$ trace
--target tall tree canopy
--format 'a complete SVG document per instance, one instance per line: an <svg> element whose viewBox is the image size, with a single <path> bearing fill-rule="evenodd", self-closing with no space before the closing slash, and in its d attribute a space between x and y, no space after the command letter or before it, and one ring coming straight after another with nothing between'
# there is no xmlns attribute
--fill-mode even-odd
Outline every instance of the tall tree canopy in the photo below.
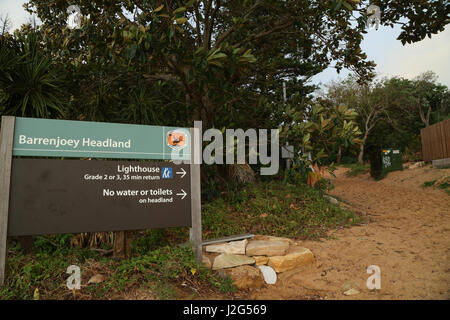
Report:
<svg viewBox="0 0 450 320"><path fill-rule="evenodd" d="M355 78L351 76L340 82L331 82L327 87L328 91L321 96L330 102L332 106L345 105L356 110L358 114L357 120L363 134L358 161L363 162L365 145L389 147L395 147L403 150L408 149L415 152L420 150L420 129L450 117L450 90L445 86L438 83L436 74L428 70L411 80L398 77L380 79L364 85L358 84Z"/></svg>
<svg viewBox="0 0 450 320"><path fill-rule="evenodd" d="M285 81L289 91L294 93L287 101L297 109L305 109L305 97L315 88L306 82L313 76L331 65L339 70L345 67L356 72L362 81L373 77L374 62L370 61L360 47L365 31L366 11L370 1L311 1L307 0L285 1L261 0L230 1L224 0L146 0L98 1L82 0L70 2L79 6L83 15L81 29L69 30L66 25L68 3L64 1L30 0L25 7L40 18L44 50L55 60L65 66L66 72L73 75L71 88L73 92L72 104L77 106L77 117L138 122L152 122L171 119L172 124L183 118L186 124L200 118L209 126L271 127L280 125L279 109L282 104L281 85ZM374 1L382 9L382 23L386 25L402 24L402 32L398 38L403 42L414 42L443 30L448 20L449 5L444 1ZM157 119L161 111L165 112L164 119Z"/></svg>

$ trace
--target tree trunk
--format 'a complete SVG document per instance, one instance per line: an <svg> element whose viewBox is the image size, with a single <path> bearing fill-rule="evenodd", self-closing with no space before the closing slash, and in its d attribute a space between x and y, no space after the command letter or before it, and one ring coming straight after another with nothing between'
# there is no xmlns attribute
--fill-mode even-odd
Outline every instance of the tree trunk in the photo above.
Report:
<svg viewBox="0 0 450 320"><path fill-rule="evenodd" d="M342 147L340 146L339 145L337 156L337 164L340 164L341 162L342 151Z"/></svg>
<svg viewBox="0 0 450 320"><path fill-rule="evenodd" d="M363 161L364 154L364 150L366 141L368 137L368 133L367 129L362 140L362 144L360 146L360 151L358 157L358 162L361 164L363 164L364 160ZM371 129L370 127L369 131Z"/></svg>
<svg viewBox="0 0 450 320"><path fill-rule="evenodd" d="M248 163L244 164L231 164L227 166L228 168L228 176L232 179L239 184L242 184L253 183L256 181L256 177L255 173Z"/></svg>
<svg viewBox="0 0 450 320"><path fill-rule="evenodd" d="M358 163L363 164L364 150L364 144L361 144L360 147L360 151L358 157Z"/></svg>
<svg viewBox="0 0 450 320"><path fill-rule="evenodd" d="M131 245L133 233L132 231L121 231L117 232L114 232L114 242L113 257L119 259L130 258L131 256Z"/></svg>

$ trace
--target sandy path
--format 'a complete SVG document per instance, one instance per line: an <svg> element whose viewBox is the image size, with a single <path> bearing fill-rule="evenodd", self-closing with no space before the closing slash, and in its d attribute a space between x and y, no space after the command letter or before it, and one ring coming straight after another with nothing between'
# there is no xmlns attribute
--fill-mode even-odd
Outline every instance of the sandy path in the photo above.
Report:
<svg viewBox="0 0 450 320"><path fill-rule="evenodd" d="M339 169L332 194L336 195L354 210L361 212L369 218L369 224L329 232L329 240L317 241L302 241L302 245L311 249L316 257L316 263L310 266L282 273L276 285L250 292L247 298L254 299L303 299L307 298L342 299L450 299L450 196L440 190L420 187L423 182L450 175L450 169L438 170L427 167L390 173L388 177L378 182L371 179L368 174L362 176L350 178L344 174L347 169ZM378 265L381 269L381 290L371 291L366 287L367 278L371 275L366 273L368 265ZM360 294L348 297L342 293L351 287L360 290Z"/></svg>

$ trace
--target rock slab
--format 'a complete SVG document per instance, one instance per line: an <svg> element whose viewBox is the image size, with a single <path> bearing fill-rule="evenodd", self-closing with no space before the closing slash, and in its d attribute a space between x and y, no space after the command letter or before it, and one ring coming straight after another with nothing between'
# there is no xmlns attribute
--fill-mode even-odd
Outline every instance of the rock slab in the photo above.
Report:
<svg viewBox="0 0 450 320"><path fill-rule="evenodd" d="M267 264L267 263L269 259L268 257L264 256L255 256L253 257L255 260L255 265L260 266L258 265L263 265Z"/></svg>
<svg viewBox="0 0 450 320"><path fill-rule="evenodd" d="M281 241L286 242L289 244L294 244L294 241L291 239L283 237L279 237L266 235L255 235L253 238L253 240L258 240L275 241Z"/></svg>
<svg viewBox="0 0 450 320"><path fill-rule="evenodd" d="M221 253L240 254L245 255L246 251L246 247L248 242L247 238L243 240L239 241L234 241L226 243L216 244L209 245L205 247L206 252Z"/></svg>
<svg viewBox="0 0 450 320"><path fill-rule="evenodd" d="M335 205L339 205L339 201L336 199L330 196L326 195L322 196L325 198L331 203Z"/></svg>
<svg viewBox="0 0 450 320"><path fill-rule="evenodd" d="M344 295L349 296L351 296L356 295L360 293L357 289L352 288L344 292Z"/></svg>
<svg viewBox="0 0 450 320"><path fill-rule="evenodd" d="M246 250L246 254L249 256L262 256L260 255L267 256L281 256L285 254L289 248L289 243L285 241L258 240L253 240L248 243Z"/></svg>
<svg viewBox="0 0 450 320"><path fill-rule="evenodd" d="M97 284L102 282L105 281L106 277L101 274L95 274L95 275L91 277L88 281L88 284Z"/></svg>
<svg viewBox="0 0 450 320"><path fill-rule="evenodd" d="M272 267L277 273L283 272L302 266L312 263L315 261L313 253L309 249L301 247L292 247L286 255L275 256L269 257L268 266Z"/></svg>
<svg viewBox="0 0 450 320"><path fill-rule="evenodd" d="M421 161L410 165L409 168L410 169L414 169L422 167L426 165L427 164L423 161Z"/></svg>
<svg viewBox="0 0 450 320"><path fill-rule="evenodd" d="M210 269L212 268L210 267L212 267L210 258L206 256L202 256L202 262L204 265L206 267Z"/></svg>
<svg viewBox="0 0 450 320"><path fill-rule="evenodd" d="M239 255L224 253L222 253L214 259L213 265L212 268L213 270L217 270L226 268L230 268L245 265L254 264L255 262L256 261L252 258L244 255Z"/></svg>
<svg viewBox="0 0 450 320"><path fill-rule="evenodd" d="M262 272L257 268L246 265L242 266L230 269L228 273L233 281L233 284L239 289L260 288L264 286L264 278Z"/></svg>
<svg viewBox="0 0 450 320"><path fill-rule="evenodd" d="M267 284L275 284L277 280L277 275L273 268L270 268L272 267L262 265L257 267L260 269L263 276L264 280Z"/></svg>

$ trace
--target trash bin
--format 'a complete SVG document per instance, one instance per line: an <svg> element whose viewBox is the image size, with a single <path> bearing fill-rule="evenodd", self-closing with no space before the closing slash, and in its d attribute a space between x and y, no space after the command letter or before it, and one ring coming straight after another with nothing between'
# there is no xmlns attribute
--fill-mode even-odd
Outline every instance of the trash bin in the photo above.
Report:
<svg viewBox="0 0 450 320"><path fill-rule="evenodd" d="M403 170L402 157L402 153L397 149L383 149L381 154L382 160L382 169L384 173L390 172L392 171Z"/></svg>

